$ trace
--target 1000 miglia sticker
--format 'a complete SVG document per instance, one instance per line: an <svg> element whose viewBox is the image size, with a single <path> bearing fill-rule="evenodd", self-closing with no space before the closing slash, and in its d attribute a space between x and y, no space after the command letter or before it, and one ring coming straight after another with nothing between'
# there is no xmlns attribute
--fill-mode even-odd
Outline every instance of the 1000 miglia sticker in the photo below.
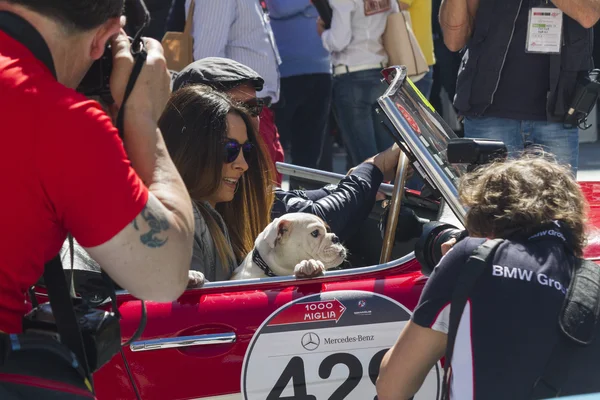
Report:
<svg viewBox="0 0 600 400"><path fill-rule="evenodd" d="M257 330L248 348L243 365L241 386L244 400L307 400L376 399L375 384L383 356L395 342L405 324L410 320L411 314L407 308L389 297L362 291L334 291L304 297L289 303L275 311ZM441 390L440 367L438 363L429 373L420 391L415 395L414 400L429 400L439 398Z"/></svg>

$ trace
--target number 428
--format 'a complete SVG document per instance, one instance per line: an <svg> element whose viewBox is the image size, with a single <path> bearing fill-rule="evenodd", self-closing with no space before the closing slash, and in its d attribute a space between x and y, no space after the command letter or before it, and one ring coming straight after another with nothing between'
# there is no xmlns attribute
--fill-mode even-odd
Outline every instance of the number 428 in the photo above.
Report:
<svg viewBox="0 0 600 400"><path fill-rule="evenodd" d="M307 390L305 374L304 362L302 358L298 356L294 356L289 362L266 399L267 400L317 400L316 396L309 394ZM331 375L334 366L341 364L346 365L348 369L348 376L345 380L331 395L327 400L343 400L358 386L363 376L363 367L361 361L355 356L349 353L336 353L328 356L320 363L318 371L320 379L328 379ZM369 362L368 371L371 382L375 385L379 372L380 365L383 358L388 349L383 349L375 354ZM282 397L283 392L290 382L291 381L294 392L293 396L288 396ZM378 400L376 395L373 400Z"/></svg>

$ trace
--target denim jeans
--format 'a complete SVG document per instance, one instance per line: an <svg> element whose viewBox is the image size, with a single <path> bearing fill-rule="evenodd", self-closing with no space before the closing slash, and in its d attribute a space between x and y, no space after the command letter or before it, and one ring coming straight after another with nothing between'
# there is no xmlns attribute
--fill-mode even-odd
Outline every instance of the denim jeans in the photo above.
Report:
<svg viewBox="0 0 600 400"><path fill-rule="evenodd" d="M571 166L572 171L576 175L578 166L579 146L579 139L578 128L566 128L560 123L552 123L544 121L525 121L491 117L481 117L477 118L465 118L464 125L465 137L474 138L485 138L503 140L509 152L509 156L514 157L520 155L527 147L536 146L553 155L559 163Z"/></svg>
<svg viewBox="0 0 600 400"><path fill-rule="evenodd" d="M285 149L291 147L291 160L293 164L312 168L316 168L323 147L330 110L331 103L332 81L331 74L307 74L281 78L281 89L280 100L276 106L275 113L277 126L280 134L281 143Z"/></svg>
<svg viewBox="0 0 600 400"><path fill-rule="evenodd" d="M381 118L375 112L375 106L378 98L384 93L387 85L381 82L382 77L379 69L374 69L337 75L333 79L333 107L338 125L347 150L354 166L355 165L393 145L393 139L381 122Z"/></svg>
<svg viewBox="0 0 600 400"><path fill-rule="evenodd" d="M429 100L433 84L433 65L429 67L429 71L419 80L415 84L419 91Z"/></svg>

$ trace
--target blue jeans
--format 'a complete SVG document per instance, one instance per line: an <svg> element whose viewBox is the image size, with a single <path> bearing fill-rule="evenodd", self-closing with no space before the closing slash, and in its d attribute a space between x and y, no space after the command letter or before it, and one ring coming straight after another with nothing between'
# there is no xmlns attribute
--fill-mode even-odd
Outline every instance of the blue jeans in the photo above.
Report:
<svg viewBox="0 0 600 400"><path fill-rule="evenodd" d="M579 139L578 128L565 128L562 123L552 123L544 121L525 121L491 117L481 117L477 118L465 118L464 123L465 137L476 138L498 139L504 142L511 157L519 156L527 147L535 146L542 149L546 152L553 154L557 161L562 164L569 165L576 176L577 171L579 152Z"/></svg>
<svg viewBox="0 0 600 400"><path fill-rule="evenodd" d="M379 69L375 69L336 75L333 79L333 107L337 122L346 148L351 158L353 165L357 165L366 159L388 148L394 143L393 139L381 122L382 118L375 113L375 107L377 100L386 90L386 85L381 82L382 77Z"/></svg>
<svg viewBox="0 0 600 400"><path fill-rule="evenodd" d="M415 82L415 85L422 94L429 100L433 84L433 65L429 66L429 70L419 81Z"/></svg>

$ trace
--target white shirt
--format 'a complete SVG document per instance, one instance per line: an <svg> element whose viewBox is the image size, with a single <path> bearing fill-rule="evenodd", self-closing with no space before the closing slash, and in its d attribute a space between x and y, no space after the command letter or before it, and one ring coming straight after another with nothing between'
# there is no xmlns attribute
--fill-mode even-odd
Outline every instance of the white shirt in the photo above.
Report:
<svg viewBox="0 0 600 400"><path fill-rule="evenodd" d="M388 15L399 11L397 0L329 0L333 13L331 28L323 33L322 38L323 45L331 54L333 66L341 65L356 66L382 63L386 66L388 58L382 44L382 36L384 32Z"/></svg>
<svg viewBox="0 0 600 400"><path fill-rule="evenodd" d="M195 0L195 9L193 18L192 35L194 39L193 52L194 60L210 57L218 57L229 58L241 63L255 70L265 81L263 90L258 93L258 97L272 97L272 103L277 103L279 96L279 64L281 63L268 18L264 13L258 0ZM188 11L192 0L186 0L186 15Z"/></svg>

